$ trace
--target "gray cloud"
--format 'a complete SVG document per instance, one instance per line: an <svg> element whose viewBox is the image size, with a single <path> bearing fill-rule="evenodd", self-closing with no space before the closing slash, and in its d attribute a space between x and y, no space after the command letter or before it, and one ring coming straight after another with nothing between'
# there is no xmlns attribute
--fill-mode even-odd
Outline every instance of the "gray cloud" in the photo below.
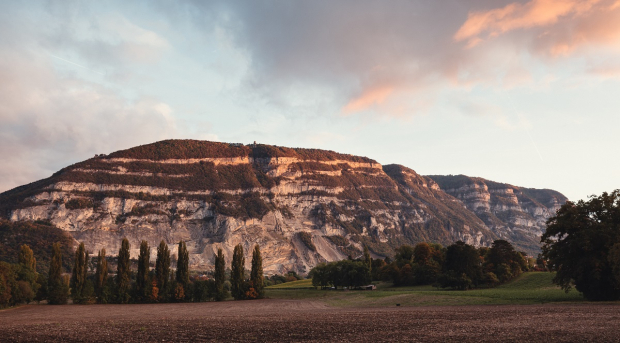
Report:
<svg viewBox="0 0 620 343"><path fill-rule="evenodd" d="M193 2L195 9L193 22L201 24L200 17L206 13L205 28L220 27L237 47L246 53L251 64L246 83L253 90L286 103L285 95L294 87L325 88L338 95L335 100L345 113L373 109L397 115L425 107L441 87L450 84L465 84L483 79L495 79L493 61L485 57L492 48L470 51L463 49L464 44L454 43L453 35L465 21L470 10L501 5L509 1L465 1L451 0L439 2L417 1L328 1L295 2L277 1ZM503 63L499 67L504 68L507 64Z"/></svg>
<svg viewBox="0 0 620 343"><path fill-rule="evenodd" d="M60 74L54 67L54 58L48 53L49 49L56 46L48 27L43 23L37 27L29 15L16 15L20 8L13 8L14 12L8 11L0 16L0 27L5 34L0 36L0 156L0 192L49 175L68 164L90 157L96 153L104 153L176 135L175 122L171 108L159 100L139 95L132 100L127 99L114 90L73 76L74 73ZM76 37L68 36L67 42ZM153 38L145 34L144 39Z"/></svg>

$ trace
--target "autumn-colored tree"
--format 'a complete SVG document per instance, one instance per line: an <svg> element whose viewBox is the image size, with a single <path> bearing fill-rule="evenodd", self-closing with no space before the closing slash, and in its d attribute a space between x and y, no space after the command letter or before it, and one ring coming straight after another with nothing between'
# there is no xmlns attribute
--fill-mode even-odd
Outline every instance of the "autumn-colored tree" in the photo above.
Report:
<svg viewBox="0 0 620 343"><path fill-rule="evenodd" d="M170 254L169 249L167 245L163 239L159 245L157 251L157 255L155 271L155 276L157 283L158 292L160 298L163 298L168 291L168 286L170 275Z"/></svg>
<svg viewBox="0 0 620 343"><path fill-rule="evenodd" d="M88 254L85 249L84 244L85 243L81 243L76 250L75 255L74 264L72 272L70 284L71 288L71 293L74 303L80 304L86 302L88 299L85 291L86 287L87 266L88 262Z"/></svg>
<svg viewBox="0 0 620 343"><path fill-rule="evenodd" d="M150 300L154 302L160 301L159 300L159 289L157 286L157 281L155 280L153 280L151 284L151 289Z"/></svg>
<svg viewBox="0 0 620 343"><path fill-rule="evenodd" d="M11 298L11 289L10 284L9 275L11 273L11 269L9 264L5 262L0 262L0 308L4 307L9 306Z"/></svg>
<svg viewBox="0 0 620 343"><path fill-rule="evenodd" d="M232 296L237 300L245 298L245 282L244 267L245 261L243 253L243 248L241 244L239 244L234 247L233 257L231 265L231 290Z"/></svg>
<svg viewBox="0 0 620 343"><path fill-rule="evenodd" d="M29 246L24 244L20 248L20 252L18 258L18 263L23 265L25 267L33 272L36 272L36 259L35 259L33 251L31 250Z"/></svg>
<svg viewBox="0 0 620 343"><path fill-rule="evenodd" d="M147 241L143 240L140 246L140 254L138 260L138 271L136 279L136 294L138 298L137 301L146 301L150 298L151 294L149 287L150 287L149 277L150 267L149 265L150 261L150 248Z"/></svg>
<svg viewBox="0 0 620 343"><path fill-rule="evenodd" d="M255 290L255 294L254 298L264 298L264 276L262 264L262 258L260 250L258 243L254 249L252 259L251 275L250 277L251 287Z"/></svg>
<svg viewBox="0 0 620 343"><path fill-rule="evenodd" d="M39 276L36 270L36 260L33 252L28 245L21 245L18 257L18 265L15 266L16 279L27 284L21 284L21 289L23 290L21 298L28 303L34 299L32 295L36 295L41 286L39 283Z"/></svg>
<svg viewBox="0 0 620 343"><path fill-rule="evenodd" d="M48 275L48 303L53 305L60 304L67 304L69 290L68 286L64 281L62 277L62 259L61 246L59 242L53 244L52 253Z"/></svg>
<svg viewBox="0 0 620 343"><path fill-rule="evenodd" d="M127 238L123 238L119 252L118 256L118 260L116 282L116 287L117 301L120 303L129 303L131 298L130 294L131 278L131 273L129 261L130 259L130 246L129 242Z"/></svg>
<svg viewBox="0 0 620 343"><path fill-rule="evenodd" d="M95 293L98 303L105 303L109 302L107 285L108 279L108 269L106 257L106 249L101 249L98 254L96 274L95 277Z"/></svg>

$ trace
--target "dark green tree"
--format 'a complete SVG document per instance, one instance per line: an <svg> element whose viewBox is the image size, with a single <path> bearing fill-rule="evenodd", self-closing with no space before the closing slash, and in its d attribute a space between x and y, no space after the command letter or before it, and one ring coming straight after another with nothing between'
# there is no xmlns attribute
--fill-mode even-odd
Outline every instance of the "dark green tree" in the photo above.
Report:
<svg viewBox="0 0 620 343"><path fill-rule="evenodd" d="M482 277L482 271L479 254L476 248L461 241L459 241L447 247L443 275L439 278L439 282L442 287L449 287L464 290L478 285Z"/></svg>
<svg viewBox="0 0 620 343"><path fill-rule="evenodd" d="M331 284L329 276L329 269L328 265L323 262L318 264L312 269L310 273L312 276L312 282L313 286L317 287L321 287L321 289L325 289Z"/></svg>
<svg viewBox="0 0 620 343"><path fill-rule="evenodd" d="M80 243L80 244L76 250L75 255L74 264L70 281L71 293L73 300L73 302L79 304L87 302L88 298L86 292L87 269L88 259L88 254L85 249L84 243Z"/></svg>
<svg viewBox="0 0 620 343"><path fill-rule="evenodd" d="M186 245L184 241L180 241L178 245L178 255L176 275L176 281L180 284L184 286L184 287L189 284L189 258L188 251Z"/></svg>
<svg viewBox="0 0 620 343"><path fill-rule="evenodd" d="M222 250L223 249L219 248L217 254L215 257L215 268L214 275L216 292L215 293L215 301L221 301L227 298L228 294L224 287L225 277L225 261Z"/></svg>
<svg viewBox="0 0 620 343"><path fill-rule="evenodd" d="M611 193L606 192L599 196L592 196L588 201L566 202L547 222L547 231L541 236L543 257L548 260L548 267L556 271L554 282L567 291L573 286L589 300L615 300L620 299L620 281L614 270L620 271L617 260L612 257L617 253L613 247L620 242L620 190L616 190Z"/></svg>
<svg viewBox="0 0 620 343"><path fill-rule="evenodd" d="M107 286L108 282L108 267L106 257L106 249L101 249L98 254L97 265L96 269L95 282L95 293L98 303L107 303L109 300L109 290Z"/></svg>
<svg viewBox="0 0 620 343"><path fill-rule="evenodd" d="M140 246L140 252L138 260L138 270L136 278L136 290L137 300L141 302L147 301L150 297L151 286L149 274L150 272L150 248L147 241L143 240Z"/></svg>
<svg viewBox="0 0 620 343"><path fill-rule="evenodd" d="M363 260L368 269L369 273L372 273L372 259L369 251L368 246L364 245L363 256Z"/></svg>
<svg viewBox="0 0 620 343"><path fill-rule="evenodd" d="M233 297L237 300L244 299L245 297L245 278L244 269L245 261L244 257L243 248L241 244L239 244L234 247L233 257L231 265L231 292Z"/></svg>
<svg viewBox="0 0 620 343"><path fill-rule="evenodd" d="M414 259L414 247L407 245L403 245L396 249L395 258L397 264L400 268L406 264L412 264Z"/></svg>
<svg viewBox="0 0 620 343"><path fill-rule="evenodd" d="M486 269L492 272L496 275L500 282L505 282L520 275L523 270L527 268L527 263L521 254L516 251L510 243L504 240L495 240L485 257L485 263L489 268Z"/></svg>
<svg viewBox="0 0 620 343"><path fill-rule="evenodd" d="M251 273L250 277L251 287L253 287L256 293L258 299L262 299L264 296L264 276L262 264L262 258L259 246L258 244L254 247L251 265Z"/></svg>
<svg viewBox="0 0 620 343"><path fill-rule="evenodd" d="M174 300L181 301L188 300L192 298L190 281L189 280L189 258L188 251L186 245L184 241L180 241L178 245L177 264L175 285L174 292Z"/></svg>
<svg viewBox="0 0 620 343"><path fill-rule="evenodd" d="M118 256L118 260L116 280L116 289L117 301L124 304L129 303L131 299L130 291L131 285L130 255L130 246L129 242L127 238L123 238L119 252Z"/></svg>
<svg viewBox="0 0 620 343"><path fill-rule="evenodd" d="M68 299L69 288L62 278L62 259L61 246L59 242L53 244L52 253L48 275L48 303L53 305L62 304L66 304Z"/></svg>
<svg viewBox="0 0 620 343"><path fill-rule="evenodd" d="M159 245L157 251L157 255L155 271L156 282L158 290L158 299L165 299L166 295L169 291L170 267L171 262L169 249L167 245L163 239Z"/></svg>

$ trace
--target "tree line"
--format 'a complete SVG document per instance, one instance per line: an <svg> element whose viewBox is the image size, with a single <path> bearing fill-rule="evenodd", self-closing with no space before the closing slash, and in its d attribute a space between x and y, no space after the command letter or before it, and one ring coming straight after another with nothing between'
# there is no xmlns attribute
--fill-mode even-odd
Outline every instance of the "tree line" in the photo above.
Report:
<svg viewBox="0 0 620 343"><path fill-rule="evenodd" d="M477 248L460 241L444 248L440 244L423 242L415 246L403 245L396 249L393 262L390 258L382 259L372 259L366 246L362 257L356 260L352 259L318 264L310 273L315 287L327 288L332 287L337 288L342 287L357 288L370 283L374 280L391 281L394 286L432 285L444 288L449 288L462 290L480 287L492 287L511 280L518 276L524 271L534 268L534 262L526 259L525 253L517 252L510 243L504 240L495 240L491 247L483 247Z"/></svg>
<svg viewBox="0 0 620 343"><path fill-rule="evenodd" d="M89 264L91 259L83 243L79 244L75 251L73 267L70 276L63 272L61 243L54 243L52 247L52 255L47 275L36 272L36 259L28 245L22 245L20 251L17 265L0 261L0 307L12 306L22 303L46 300L50 304L66 304L70 298L77 304L102 303L140 303L222 301L232 295L235 300L246 299L258 299L264 297L264 279L261 253L258 244L254 247L252 255L252 266L248 279L244 268L245 262L242 244L235 246L229 274L227 273L224 256L221 247L215 255L215 268L212 279L189 275L189 255L185 241L178 242L176 270L171 267L171 255L167 244L162 240L158 246L155 267L151 270L150 259L151 249L146 241L141 242L136 271L132 270L131 266L129 241L124 237L120 247L115 275L110 275L106 250L102 249L97 253L95 273L89 273Z"/></svg>

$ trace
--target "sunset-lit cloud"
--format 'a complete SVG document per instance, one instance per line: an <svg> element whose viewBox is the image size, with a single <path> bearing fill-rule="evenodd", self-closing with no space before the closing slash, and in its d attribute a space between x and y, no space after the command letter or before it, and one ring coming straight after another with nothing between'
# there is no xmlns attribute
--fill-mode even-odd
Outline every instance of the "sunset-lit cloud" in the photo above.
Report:
<svg viewBox="0 0 620 343"><path fill-rule="evenodd" d="M367 90L362 94L358 97L351 100L343 109L344 113L348 114L361 111L366 110L370 108L374 105L379 105L383 103L389 95L390 96L394 91L394 87L388 86L384 86L386 87L381 87Z"/></svg>
<svg viewBox="0 0 620 343"><path fill-rule="evenodd" d="M531 38L533 49L554 56L561 56L571 53L580 46L590 44L614 45L618 46L618 38L620 38L620 1L616 0L531 0L524 3L517 2L511 3L503 7L486 10L469 12L467 19L454 35L454 41L467 41L466 47L471 48L487 40L495 39L504 34L513 31L533 29Z"/></svg>

